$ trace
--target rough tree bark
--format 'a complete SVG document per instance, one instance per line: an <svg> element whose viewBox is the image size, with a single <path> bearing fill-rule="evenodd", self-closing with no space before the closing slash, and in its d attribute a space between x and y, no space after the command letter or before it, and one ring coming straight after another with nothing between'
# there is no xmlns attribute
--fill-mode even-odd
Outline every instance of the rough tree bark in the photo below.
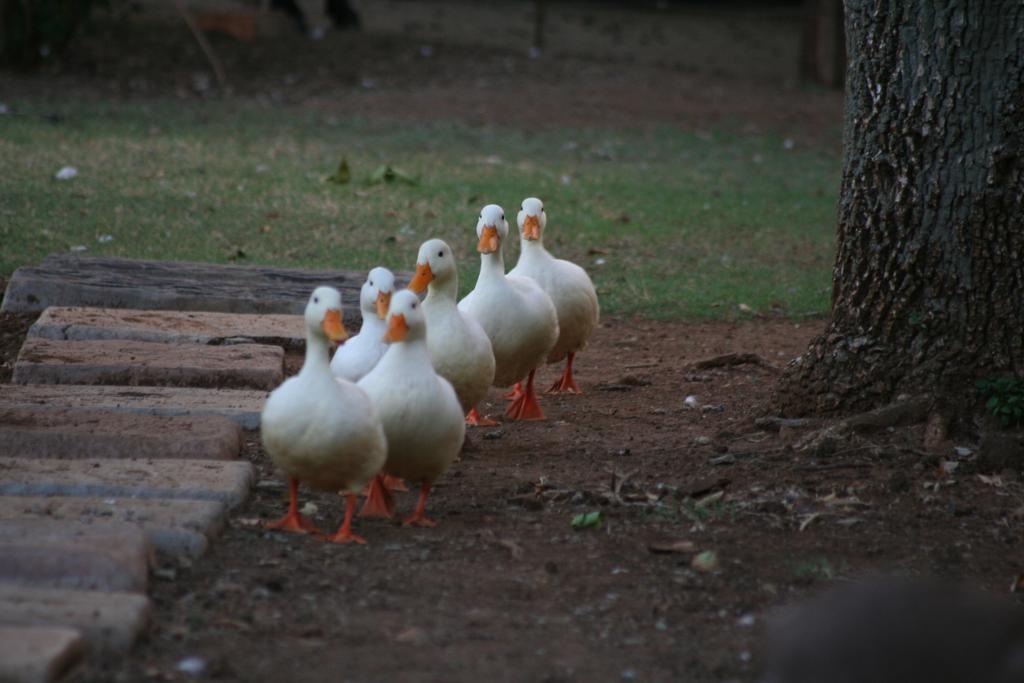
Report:
<svg viewBox="0 0 1024 683"><path fill-rule="evenodd" d="M846 0L846 23L848 58L842 187L838 210L838 250L834 268L831 318L827 329L781 377L775 396L782 414L824 414L873 408L903 393L968 394L976 377L999 373L1024 373L1024 14L1024 3L1016 0Z"/></svg>

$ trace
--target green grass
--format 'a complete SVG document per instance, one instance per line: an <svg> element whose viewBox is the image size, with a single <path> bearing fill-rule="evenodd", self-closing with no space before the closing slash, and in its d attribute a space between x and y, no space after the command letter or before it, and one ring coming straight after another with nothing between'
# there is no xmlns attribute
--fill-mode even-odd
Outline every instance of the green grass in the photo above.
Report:
<svg viewBox="0 0 1024 683"><path fill-rule="evenodd" d="M741 302L761 312L776 304L795 316L826 311L834 244L834 208L840 161L832 150L785 149L781 137L736 135L721 131L700 135L666 128L652 132L573 129L536 132L452 124L406 124L343 120L304 110L218 104L78 105L57 111L30 103L8 102L18 113L0 118L0 276L78 244L94 255L364 269L378 264L411 271L420 242L435 235L450 242L460 259L463 291L472 288L477 267L474 226L481 205L502 203L511 218L526 195L543 197L549 217L546 245L556 254L585 266L598 285L604 312L655 318L732 316ZM364 180L383 162L419 176L419 185L369 185ZM352 169L353 181L345 186L323 182L344 155ZM77 166L80 175L69 182L53 179L63 165ZM509 268L514 263L517 244L505 250Z"/></svg>

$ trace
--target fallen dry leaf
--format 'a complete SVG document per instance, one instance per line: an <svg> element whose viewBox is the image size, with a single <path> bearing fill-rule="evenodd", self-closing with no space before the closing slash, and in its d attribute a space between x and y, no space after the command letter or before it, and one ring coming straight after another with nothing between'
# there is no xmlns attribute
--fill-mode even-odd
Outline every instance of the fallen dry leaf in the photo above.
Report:
<svg viewBox="0 0 1024 683"><path fill-rule="evenodd" d="M651 552L657 554L688 553L695 551L695 545L692 541L679 539L669 540L655 541L648 544L647 549Z"/></svg>

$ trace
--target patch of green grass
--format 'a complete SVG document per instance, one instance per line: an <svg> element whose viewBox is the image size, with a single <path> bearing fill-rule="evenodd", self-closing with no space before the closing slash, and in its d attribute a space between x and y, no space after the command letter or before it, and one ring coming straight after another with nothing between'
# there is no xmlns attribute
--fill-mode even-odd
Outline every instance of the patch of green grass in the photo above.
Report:
<svg viewBox="0 0 1024 683"><path fill-rule="evenodd" d="M501 203L512 220L524 196L544 198L550 220L545 239L551 252L585 266L598 286L605 313L662 318L711 318L734 314L740 302L762 311L776 304L794 315L826 311L834 244L834 206L839 174L839 157L829 150L786 149L780 138L740 136L724 132L698 135L667 128L651 132L590 129L529 131L439 123L407 124L344 120L307 110L222 104L78 105L58 111L29 103L10 102L18 113L0 118L0 275L81 244L93 255L366 269L378 264L411 271L420 242L435 236L450 242L460 260L463 292L472 288L477 269L474 226L482 204ZM366 184L369 175L386 162L419 178L418 184ZM345 157L353 180L344 186L324 181ZM65 164L77 167L80 175L66 182L53 177ZM518 239L505 249L508 267L514 265Z"/></svg>

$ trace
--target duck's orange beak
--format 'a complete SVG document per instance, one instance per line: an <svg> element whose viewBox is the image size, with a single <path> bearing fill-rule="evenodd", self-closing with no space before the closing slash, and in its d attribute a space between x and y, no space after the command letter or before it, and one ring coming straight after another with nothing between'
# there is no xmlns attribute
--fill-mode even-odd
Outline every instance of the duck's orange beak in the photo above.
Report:
<svg viewBox="0 0 1024 683"><path fill-rule="evenodd" d="M532 215L527 215L524 219L522 230L522 238L528 240L540 240L540 232L539 217Z"/></svg>
<svg viewBox="0 0 1024 683"><path fill-rule="evenodd" d="M386 319L392 294L391 292L379 292L376 301L376 311L379 319L382 320Z"/></svg>
<svg viewBox="0 0 1024 683"><path fill-rule="evenodd" d="M484 254L489 254L497 252L499 247L499 240L498 231L496 226L485 226L482 230L478 246L478 252Z"/></svg>
<svg viewBox="0 0 1024 683"><path fill-rule="evenodd" d="M328 309L325 314L321 324L321 328L325 335L334 343L340 343L348 338L348 334L344 327L342 322L341 311L338 309Z"/></svg>
<svg viewBox="0 0 1024 683"><path fill-rule="evenodd" d="M418 294L420 294L426 290L429 284L435 278L429 263L418 263L416 267L416 271L414 277L408 286L409 289Z"/></svg>
<svg viewBox="0 0 1024 683"><path fill-rule="evenodd" d="M390 317L387 330L385 335L382 340L388 342L400 342L404 340L409 329L405 319L404 314L392 314Z"/></svg>

